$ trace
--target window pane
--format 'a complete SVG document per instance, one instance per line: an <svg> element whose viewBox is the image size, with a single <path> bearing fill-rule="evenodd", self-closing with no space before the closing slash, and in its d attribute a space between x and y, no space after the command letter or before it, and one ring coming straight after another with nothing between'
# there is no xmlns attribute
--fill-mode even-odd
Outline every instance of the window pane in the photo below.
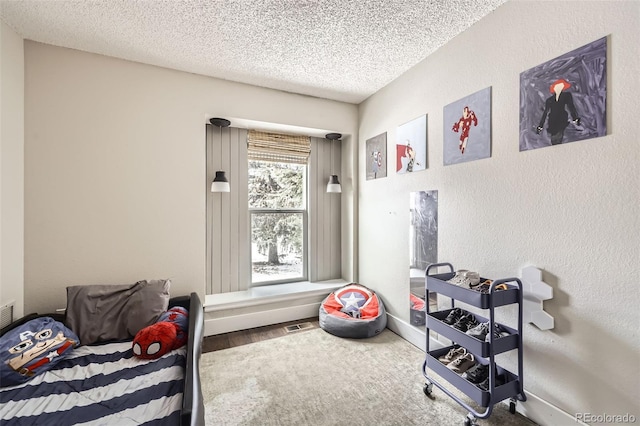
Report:
<svg viewBox="0 0 640 426"><path fill-rule="evenodd" d="M252 283L270 281L290 280L296 278L304 278L303 247L304 240L303 229L303 213L261 213L253 212L251 216L252 270Z"/></svg>
<svg viewBox="0 0 640 426"><path fill-rule="evenodd" d="M271 162L249 161L249 208L262 209L302 209L306 206L304 200L305 172L306 166L297 164Z"/></svg>

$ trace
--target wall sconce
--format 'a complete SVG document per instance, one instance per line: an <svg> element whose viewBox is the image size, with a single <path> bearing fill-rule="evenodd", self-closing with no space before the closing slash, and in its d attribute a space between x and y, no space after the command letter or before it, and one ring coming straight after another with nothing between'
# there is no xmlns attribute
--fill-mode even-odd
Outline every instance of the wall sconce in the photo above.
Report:
<svg viewBox="0 0 640 426"><path fill-rule="evenodd" d="M230 185L224 171L215 171L216 175L211 185L211 192L230 192Z"/></svg>
<svg viewBox="0 0 640 426"><path fill-rule="evenodd" d="M338 179L338 175L331 175L329 179L329 181L327 185L327 193L341 193L341 185Z"/></svg>
<svg viewBox="0 0 640 426"><path fill-rule="evenodd" d="M329 193L341 193L341 185L338 179L337 175L332 174L329 179L326 192ZM343 136L339 133L330 133L325 135L325 138L332 141L338 140ZM331 169L333 172L333 155L331 155ZM331 154L333 154L333 142L331 148Z"/></svg>
<svg viewBox="0 0 640 426"><path fill-rule="evenodd" d="M230 192L230 186L227 178L224 171L216 171L215 177L211 185L211 192ZM222 118L212 118L209 120L212 125L223 128L230 126L230 121L226 119Z"/></svg>

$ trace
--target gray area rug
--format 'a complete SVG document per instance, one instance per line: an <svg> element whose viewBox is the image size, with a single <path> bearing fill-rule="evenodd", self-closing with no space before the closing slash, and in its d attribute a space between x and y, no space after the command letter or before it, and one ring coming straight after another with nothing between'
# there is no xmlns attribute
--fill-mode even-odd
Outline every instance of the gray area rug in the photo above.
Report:
<svg viewBox="0 0 640 426"><path fill-rule="evenodd" d="M205 405L206 425L348 425L352 426L363 425L463 425L467 411L434 386L433 399L428 398L423 392L424 379L422 374L423 352L387 329L377 337L361 340L344 339L332 335L321 329L312 329L273 339L203 354L201 360L201 375ZM497 404L488 420L478 420L479 425L533 425L530 421L519 414L511 415L506 404Z"/></svg>

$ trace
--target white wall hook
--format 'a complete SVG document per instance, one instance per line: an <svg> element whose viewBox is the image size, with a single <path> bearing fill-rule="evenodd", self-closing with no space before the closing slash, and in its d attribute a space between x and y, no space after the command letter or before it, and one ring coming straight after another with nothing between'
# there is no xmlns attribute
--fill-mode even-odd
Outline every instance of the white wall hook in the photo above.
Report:
<svg viewBox="0 0 640 426"><path fill-rule="evenodd" d="M526 323L532 323L542 330L554 329L554 317L544 311L543 301L548 300L553 298L553 288L542 280L542 271L534 266L527 266L521 270L521 279L523 286L523 321Z"/></svg>

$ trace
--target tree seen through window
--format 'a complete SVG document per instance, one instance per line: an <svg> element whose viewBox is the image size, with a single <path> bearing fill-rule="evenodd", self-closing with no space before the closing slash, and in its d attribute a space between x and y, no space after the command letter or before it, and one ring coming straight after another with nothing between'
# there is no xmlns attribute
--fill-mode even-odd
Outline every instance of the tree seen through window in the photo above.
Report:
<svg viewBox="0 0 640 426"><path fill-rule="evenodd" d="M251 243L252 283L282 282L306 279L306 250L304 246L306 232L305 228L306 218L306 165L276 162L258 161L249 161L249 205L251 220Z"/></svg>

